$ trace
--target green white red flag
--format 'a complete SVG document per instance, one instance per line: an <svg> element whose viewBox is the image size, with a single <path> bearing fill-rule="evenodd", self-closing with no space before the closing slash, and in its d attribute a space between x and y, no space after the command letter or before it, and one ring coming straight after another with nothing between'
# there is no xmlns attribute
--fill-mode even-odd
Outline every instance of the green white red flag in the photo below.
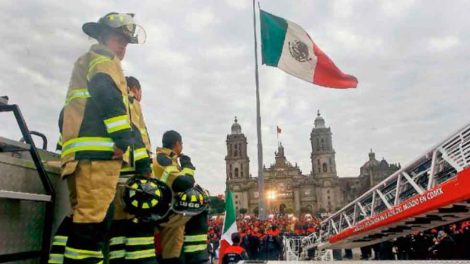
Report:
<svg viewBox="0 0 470 264"><path fill-rule="evenodd" d="M326 87L335 88L357 88L358 81L354 76L343 73L333 62L312 40L306 31L298 25L292 22L264 11L260 9L260 14L262 46L262 62L267 65L277 67L289 74L314 84Z"/></svg>
<svg viewBox="0 0 470 264"><path fill-rule="evenodd" d="M222 262L222 257L227 247L233 244L231 238L232 234L238 232L236 221L236 212L234 203L233 199L233 195L231 192L227 192L226 196L225 207L225 215L223 227L223 232L221 238L219 252L219 259L218 263L221 264Z"/></svg>

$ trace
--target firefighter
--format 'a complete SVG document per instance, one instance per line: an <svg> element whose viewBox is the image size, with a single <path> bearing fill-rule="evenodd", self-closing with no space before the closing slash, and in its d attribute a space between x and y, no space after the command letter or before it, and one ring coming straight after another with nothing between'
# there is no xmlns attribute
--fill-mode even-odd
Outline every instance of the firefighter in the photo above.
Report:
<svg viewBox="0 0 470 264"><path fill-rule="evenodd" d="M150 139L144 119L143 114L140 103L142 99L142 91L140 83L135 77L131 76L126 77L127 83L129 90L130 104L130 108L132 123L136 125L139 131L146 148L149 153L153 152L152 151Z"/></svg>
<svg viewBox="0 0 470 264"><path fill-rule="evenodd" d="M129 101L130 117L132 129L132 134L134 142L132 155L129 153L131 164L122 168L116 195L114 199L114 205L115 207L113 221L110 232L109 249L109 263L156 263L155 248L153 237L154 237L154 224L143 222L127 212L125 206L123 199L123 195L125 188L125 183L129 175L143 176L147 178L151 178L151 162L149 149L150 149L148 137L140 106L138 102L141 98L141 92L137 99L136 85L140 91L140 84L136 78L132 77L126 77L129 94ZM148 141L144 141L143 130Z"/></svg>
<svg viewBox="0 0 470 264"><path fill-rule="evenodd" d="M196 264L209 263L208 240L208 236L207 236L209 227L208 224L208 210L207 201L205 201L203 205L205 208L202 212L196 215L192 216L190 220L186 223L184 233L184 240L182 256L182 262L186 264ZM203 199L208 200L207 191L202 191L207 195L203 195ZM198 195L198 199L200 199L200 195ZM200 186L196 186L195 189Z"/></svg>
<svg viewBox="0 0 470 264"><path fill-rule="evenodd" d="M133 14L109 13L95 22L85 23L82 28L87 35L97 40L98 44L92 45L89 51L78 59L74 66L65 103L61 127L62 137L62 151L61 155L62 169L61 176L67 180L71 199L72 217L67 232L58 242L65 244L65 251L62 260L60 255L50 255L50 262L55 263L93 263L102 263L104 258L102 250L108 235L113 212L112 202L116 192L116 188L122 164L130 162L124 154L132 145L132 132L128 110L128 95L126 81L121 69L121 62L124 58L127 45L139 43L141 39L136 32L137 26L134 21Z"/></svg>
<svg viewBox="0 0 470 264"><path fill-rule="evenodd" d="M175 194L187 191L194 186L194 172L195 168L192 163L190 158L182 153L183 147L182 137L178 132L171 130L164 133L162 140L163 147L156 150L156 159L153 163L154 172L156 177L168 185L172 189ZM183 245L184 235L184 229L186 222L191 218L182 214L173 213L166 220L159 224L159 234L157 235L161 247L160 258L162 263L179 263L179 259Z"/></svg>
<svg viewBox="0 0 470 264"><path fill-rule="evenodd" d="M247 260L248 256L246 252L240 245L241 238L239 233L233 233L231 236L232 241L232 245L231 245L225 249L223 256L220 256L221 260L222 260L221 264L235 264L240 262L238 261Z"/></svg>

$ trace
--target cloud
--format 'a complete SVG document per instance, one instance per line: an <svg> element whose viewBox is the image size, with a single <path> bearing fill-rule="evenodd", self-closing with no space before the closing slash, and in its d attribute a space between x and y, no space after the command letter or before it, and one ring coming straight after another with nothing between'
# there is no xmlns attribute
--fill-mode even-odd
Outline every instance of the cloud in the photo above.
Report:
<svg viewBox="0 0 470 264"><path fill-rule="evenodd" d="M276 124L284 129L280 137L288 160L299 165L305 175L311 172L309 139L318 108L332 130L338 174L342 176L357 176L361 165L367 160L370 148L390 162L408 163L468 121L469 78L467 71L470 51L467 43L470 37L470 22L466 11L470 8L467 1L453 1L442 5L441 1L343 1L289 1L273 0L260 3L263 9L301 25L342 70L359 78L359 88L349 90L324 89L295 78L275 68L260 65L260 83L264 160L265 165L273 163L277 143ZM134 12L137 20L147 31L147 42L143 45L129 45L123 66L125 74L136 76L142 83L144 95L143 110L154 147L161 145L161 136L166 130L177 129L184 136L184 151L192 157L197 168L196 179L213 193L221 193L225 188L225 141L234 117L238 117L248 141L251 175L257 176L257 152L254 65L253 19L250 1L149 1L129 2L117 1L99 2L73 1L64 6L63 1L54 0L40 1L0 1L3 13L0 25L3 40L0 45L0 95L9 95L11 102L20 105L29 127L45 133L52 144L58 139L57 118L63 103L73 63L94 42L81 32L81 25L111 11ZM16 139L20 137L13 120L8 116L0 127L0 136Z"/></svg>
<svg viewBox="0 0 470 264"><path fill-rule="evenodd" d="M428 48L431 52L434 51L440 52L448 49L453 48L460 44L460 41L458 37L454 36L447 36L445 37L433 38L429 40Z"/></svg>

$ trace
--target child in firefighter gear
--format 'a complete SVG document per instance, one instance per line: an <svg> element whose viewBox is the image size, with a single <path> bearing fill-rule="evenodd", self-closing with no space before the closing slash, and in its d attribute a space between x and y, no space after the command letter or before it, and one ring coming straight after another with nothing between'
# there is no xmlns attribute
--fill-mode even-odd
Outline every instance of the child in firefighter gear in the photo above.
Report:
<svg viewBox="0 0 470 264"><path fill-rule="evenodd" d="M178 132L172 130L164 133L162 140L163 148L157 148L156 155L156 159L153 163L154 172L156 177L171 187L175 194L186 191L188 189L193 187L194 183L194 178L193 178L195 167L193 166L189 157L182 154L183 147L182 138ZM159 257L162 263L179 263L179 259L183 245L184 235L184 228L186 223L190 217L174 213L168 216L166 220L159 224L159 241L162 246L162 250Z"/></svg>
<svg viewBox="0 0 470 264"><path fill-rule="evenodd" d="M122 167L116 194L114 200L114 214L113 221L111 226L109 244L109 263L145 263L147 264L156 263L154 239L154 224L143 221L135 215L136 211L132 210L134 206L147 207L139 209L150 210L162 205L158 200L153 198L149 201L143 204L137 198L129 204L129 193L126 187L131 179L142 178L138 181L134 181L131 185L135 189L140 186L144 186L146 190L159 187L150 179L151 173L151 160L141 131L146 128L140 106L134 107L141 98L141 92L139 98L135 97L137 86L140 91L140 83L133 77L126 77L129 92L129 101L130 117L134 142L133 153L129 153L131 164ZM134 189L134 198L142 197ZM171 190L167 189L170 193L168 196L171 201ZM129 175L136 175L132 177L128 180ZM161 195L161 189L157 189ZM148 140L146 144L151 144ZM130 92L134 90L134 94ZM147 132L145 135L148 138Z"/></svg>
<svg viewBox="0 0 470 264"><path fill-rule="evenodd" d="M185 228L184 242L183 247L183 251L181 256L183 264L196 264L209 263L208 240L207 234L208 232L208 209L206 208L203 212L199 214L194 216L186 223Z"/></svg>
<svg viewBox="0 0 470 264"><path fill-rule="evenodd" d="M89 51L78 59L74 66L63 111L63 121L61 125L62 139L62 151L61 155L62 169L61 176L67 180L69 189L72 208L72 219L67 234L54 240L61 244L65 244L64 255L50 255L50 263L101 263L103 259L102 249L109 230L113 212L112 204L121 167L124 159L123 154L132 145L131 128L127 107L128 95L125 77L122 72L121 61L125 55L127 44L139 42L139 37L136 33L137 26L134 22L132 14L109 13L95 22L85 23L82 28L87 35L98 40L98 44L92 45Z"/></svg>
<svg viewBox="0 0 470 264"><path fill-rule="evenodd" d="M235 264L243 260L247 260L248 256L246 252L240 245L241 238L239 233L233 233L231 237L233 244L225 249L223 256L220 256L221 262L223 264Z"/></svg>

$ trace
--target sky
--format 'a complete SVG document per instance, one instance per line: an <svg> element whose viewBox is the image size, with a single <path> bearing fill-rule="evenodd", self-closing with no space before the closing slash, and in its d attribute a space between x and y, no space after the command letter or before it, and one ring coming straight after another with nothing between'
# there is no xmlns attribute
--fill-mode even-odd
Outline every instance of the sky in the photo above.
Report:
<svg viewBox="0 0 470 264"><path fill-rule="evenodd" d="M336 64L341 70L358 78L359 82L357 89L342 90L323 88L290 76L274 67L259 66L264 164L272 164L277 144L276 125L282 128L281 140L288 160L299 165L304 174L310 174L310 135L318 109L332 130L338 175L342 177L358 176L360 165L367 161L369 150L373 149L379 159L384 157L390 162L409 163L458 129L469 123L470 73L470 20L468 16L470 1L404 0L385 1L371 0L261 0L260 5L262 9L301 25L318 45ZM137 22L147 31L147 42L142 45L129 45L123 64L125 74L137 77L141 82L144 96L142 106L153 146L160 146L162 133L173 128L183 135L185 153L191 157L196 167L196 181L216 195L225 189L225 173L226 137L236 115L247 138L251 175L257 175L254 41L253 32L252 1L242 0L74 1L45 0L41 1L17 0L0 0L0 36L0 95L8 95L11 103L19 104L30 129L46 133L51 151L58 137L57 118L63 105L73 64L94 42L80 30L83 23L93 21L111 11L135 13ZM13 118L6 114L1 115L0 136L19 140L20 135Z"/></svg>

